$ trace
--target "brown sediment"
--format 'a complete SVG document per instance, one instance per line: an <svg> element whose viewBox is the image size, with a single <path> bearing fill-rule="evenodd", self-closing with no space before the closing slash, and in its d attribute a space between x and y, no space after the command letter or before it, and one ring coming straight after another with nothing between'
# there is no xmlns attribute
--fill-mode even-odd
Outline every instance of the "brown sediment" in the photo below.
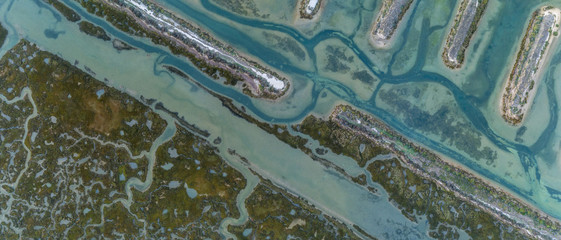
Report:
<svg viewBox="0 0 561 240"><path fill-rule="evenodd" d="M121 113L120 104L121 103L114 99L107 100L110 102L104 104L96 99L92 98L86 100L86 104L91 108L94 113L94 120L90 123L89 127L99 132L107 134L112 130L120 126L122 119ZM107 104L109 107L108 109Z"/></svg>

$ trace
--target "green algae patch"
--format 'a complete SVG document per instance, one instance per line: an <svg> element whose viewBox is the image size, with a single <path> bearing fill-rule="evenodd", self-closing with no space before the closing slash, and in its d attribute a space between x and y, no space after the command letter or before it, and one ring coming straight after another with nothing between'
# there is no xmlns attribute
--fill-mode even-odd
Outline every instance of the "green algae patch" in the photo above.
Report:
<svg viewBox="0 0 561 240"><path fill-rule="evenodd" d="M213 0L213 2L221 7L240 15L250 17L259 17L266 18L266 15L261 15L254 0Z"/></svg>
<svg viewBox="0 0 561 240"><path fill-rule="evenodd" d="M48 0L47 2L53 6L58 11L69 21L74 22L81 20L81 17L73 10L69 7L57 0Z"/></svg>
<svg viewBox="0 0 561 240"><path fill-rule="evenodd" d="M326 121L311 115L304 119L301 123L293 127L296 130L307 135L318 141L321 145L330 149L335 153L344 155L356 160L360 167L364 167L369 160L379 155L391 153L388 149L369 143L370 141L362 135L358 135L346 130L340 128L337 123L331 120Z"/></svg>
<svg viewBox="0 0 561 240"><path fill-rule="evenodd" d="M525 239L525 236L498 220L492 215L467 202L460 199L452 192L447 190L427 179L422 178L407 168L403 167L398 159L392 159L391 160L375 161L366 168L372 173L372 180L380 184L388 192L390 199L396 203L403 214L413 221L418 221L418 215L425 215L430 227L429 236L439 239L458 239L460 235L458 229L465 231L468 235L474 239L481 239L489 237L495 238L514 239Z"/></svg>
<svg viewBox="0 0 561 240"><path fill-rule="evenodd" d="M286 191L273 185L270 181L262 180L262 182L256 186L253 192L245 202L248 212L250 220L239 226L229 226L228 230L235 235L239 239L348 239L360 239L347 227L333 218L320 212L302 199L290 194Z"/></svg>
<svg viewBox="0 0 561 240"><path fill-rule="evenodd" d="M8 30L0 23L0 47L3 46L4 43L6 39L8 34Z"/></svg>
<svg viewBox="0 0 561 240"><path fill-rule="evenodd" d="M435 95L442 94L442 90L438 91L438 88L433 88L429 91L424 89L431 89L429 85L420 86L410 85L403 86L394 86L390 88L382 88L378 94L380 100L380 104L384 104L384 108L395 116L401 118L405 125L424 134L433 134L439 137L441 142L445 142L450 146L454 147L468 155L475 160L482 162L489 166L493 166L498 159L498 155L496 151L488 146L484 145L483 136L463 114L458 109L457 105L454 105L452 94L445 90L448 96L449 102L433 104L439 107L432 111L424 110L422 106L424 100L431 94Z"/></svg>
<svg viewBox="0 0 561 240"><path fill-rule="evenodd" d="M102 40L107 41L111 40L111 39L107 34L104 29L90 22L86 21L82 21L78 24L80 30L88 35L95 37Z"/></svg>

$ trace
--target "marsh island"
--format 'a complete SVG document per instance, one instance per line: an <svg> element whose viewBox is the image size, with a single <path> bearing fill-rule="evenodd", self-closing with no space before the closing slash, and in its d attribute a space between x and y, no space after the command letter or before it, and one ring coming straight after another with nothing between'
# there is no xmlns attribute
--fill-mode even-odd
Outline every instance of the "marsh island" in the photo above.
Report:
<svg viewBox="0 0 561 240"><path fill-rule="evenodd" d="M559 24L561 23L561 11L557 8L547 6L539 9L534 12L531 17L526 31L524 37L521 42L514 64L505 84L501 104L502 117L510 124L516 125L522 122L525 115L529 110L535 97L535 93L540 83L540 79L543 75L543 69L546 65L549 59L549 53L554 50L556 41L558 37Z"/></svg>

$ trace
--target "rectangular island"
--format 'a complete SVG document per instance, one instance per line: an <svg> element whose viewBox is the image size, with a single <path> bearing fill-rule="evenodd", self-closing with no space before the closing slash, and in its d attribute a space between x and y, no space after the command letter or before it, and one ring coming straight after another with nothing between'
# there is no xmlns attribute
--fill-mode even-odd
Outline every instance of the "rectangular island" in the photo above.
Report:
<svg viewBox="0 0 561 240"><path fill-rule="evenodd" d="M463 0L460 4L459 9L454 22L447 37L442 56L445 65L451 68L459 68L463 64L465 52L469 45L472 37L476 31L479 22L487 6L488 0Z"/></svg>
<svg viewBox="0 0 561 240"><path fill-rule="evenodd" d="M377 48L386 48L390 45L393 35L399 24L402 19L413 2L413 0L383 0L381 9L373 26L370 40L372 45Z"/></svg>

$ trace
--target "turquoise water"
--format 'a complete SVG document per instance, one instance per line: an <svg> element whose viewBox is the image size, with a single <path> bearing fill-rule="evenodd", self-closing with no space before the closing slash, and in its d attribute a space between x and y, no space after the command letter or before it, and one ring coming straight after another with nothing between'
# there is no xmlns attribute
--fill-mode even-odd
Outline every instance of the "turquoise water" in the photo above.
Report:
<svg viewBox="0 0 561 240"><path fill-rule="evenodd" d="M385 193L374 195L345 179L252 125L232 115L213 97L191 83L175 77L161 67L165 64L175 66L211 90L231 98L263 121L294 124L310 113L327 114L336 103L348 102L378 117L407 137L451 158L484 177L492 180L556 218L561 218L561 185L558 178L561 168L558 154L560 131L558 115L559 86L554 84L560 75L557 68L561 55L554 55L538 91L538 98L523 126L527 129L522 135L520 129L505 124L496 110L503 81L512 63L508 60L516 53L518 42L526 26L526 18L539 4L551 3L557 6L561 5L558 1L503 0L492 3L467 53L466 68L454 71L446 69L440 61L440 47L455 5L454 1L418 1L412 8L411 18L405 18L392 49L378 51L369 47L366 36L379 1L356 1L330 0L319 21L308 26L292 26L289 21L270 21L236 15L222 9L208 0L158 1L180 15L208 29L215 35L291 78L294 90L279 102L264 101L250 98L233 88L225 86L206 77L183 58L177 57L143 39L127 36L102 20L87 13L71 0L63 0L84 18L101 26L111 35L133 46L138 50L118 52L108 43L80 33L76 24L68 22L41 0L3 0L1 4L0 17L10 32L6 43L0 50L0 55L17 43L19 38L25 38L71 62L78 61L78 67L92 69L98 79L107 79L107 83L134 96L157 99L172 111L176 111L188 121L211 133L210 139L219 136L224 140L219 149L225 154L230 147L250 160L252 168L293 192L311 201L321 209L350 223L355 223L373 235L390 238L423 237L426 230L425 223L416 224L406 219L387 200ZM347 63L349 68L365 70L376 80L368 85L336 72L325 74L325 54L317 52L329 45L343 47L347 56L353 56L353 63ZM263 30L294 39L303 50L310 65L301 65L292 57L263 42ZM401 95L399 99L412 103L418 109L405 116L379 94L391 90L407 89L413 93ZM477 145L477 149L462 150L450 142L455 131L467 129L475 134L478 141L465 143ZM427 130L425 124L415 122L423 117L431 120L440 108L448 109L443 115L452 120L438 125L436 130ZM350 159L334 156L327 157L354 174L361 172L354 164L345 166ZM497 154L492 162L474 157L485 146ZM247 175L247 167L231 159L232 164ZM443 14L433 14L434 8ZM294 9L285 9L288 15Z"/></svg>
<svg viewBox="0 0 561 240"><path fill-rule="evenodd" d="M477 60L470 59L475 67L471 72L464 71L464 84L458 85L463 79L446 78L450 71L440 67L440 47L434 47L434 42L442 41L448 22L440 15L431 14L433 8L448 9L452 17L453 2L425 1L412 8L412 16L402 30L402 39L390 51L389 66L395 65L400 52L417 52L412 65L404 74L393 75L391 69L385 72L379 70L384 66L377 67L372 59L373 55L361 40L351 37L364 35L358 26L356 31L346 36L344 29L323 29L313 34L311 38L288 26L270 23L238 16L225 11L207 0L201 0L204 11L214 13L237 23L259 29L275 30L290 35L306 48L311 58L315 58L314 47L326 40L336 39L342 42L357 55L363 65L370 66L370 72L381 80L371 99L364 101L352 89L336 80L327 80L317 77L317 73L308 73L309 78L317 85L311 93L313 101L309 106L310 110L318 102L317 97L325 91L330 91L339 98L374 114L408 137L450 157L474 170L485 177L497 182L556 217L561 217L560 199L556 196L560 193L554 188L560 185L553 177L560 169L555 148L558 144L553 136L557 123L557 102L555 92L550 90L553 84L555 65L560 62L557 54L553 57L540 90L547 89L547 97L551 108L543 110L536 104L528 114L537 116L537 120L544 119L540 116L549 116L550 121L544 126L541 122L529 118L524 125L529 133L536 128L541 133L533 143L523 144L513 139L512 133L519 130L503 123L495 108L497 104L505 73L510 67L511 63L508 59L516 52L519 40L526 26L526 19L519 16L530 16L531 12L540 5L549 3L558 6L558 1L502 1L490 6L487 14L484 18L478 35L473 40L472 55L478 54L478 49L485 48ZM488 165L472 158L469 154L460 151L439 140L444 136L428 137L384 109L379 107L376 98L379 89L389 84L405 84L433 83L447 89L452 95L451 101L455 101L452 118L462 118L477 131L481 134L482 149L485 145L497 153L497 157L493 164ZM181 14L202 23L223 39L227 39L235 45L248 46L244 37L227 38L229 36L245 36L236 29L225 28L223 24L207 17L184 2L176 1L164 3L172 6ZM257 47L247 48L249 53L257 56L263 61L288 73L299 74L298 70L277 62L278 56L262 50ZM291 118L279 119L263 110L253 108L251 104L240 101L262 119L286 122L296 121L310 112L302 111ZM362 9L362 5L348 4L348 8ZM543 174L547 173L548 184L541 180ZM484 37L489 38L487 46L483 46ZM372 15L370 11L363 9L364 15ZM329 13L332 4L327 6L325 11ZM409 38L409 33L417 33L415 37ZM437 71L425 71L424 68L432 68ZM326 13L322 18L330 18ZM415 44L407 44L415 40Z"/></svg>

